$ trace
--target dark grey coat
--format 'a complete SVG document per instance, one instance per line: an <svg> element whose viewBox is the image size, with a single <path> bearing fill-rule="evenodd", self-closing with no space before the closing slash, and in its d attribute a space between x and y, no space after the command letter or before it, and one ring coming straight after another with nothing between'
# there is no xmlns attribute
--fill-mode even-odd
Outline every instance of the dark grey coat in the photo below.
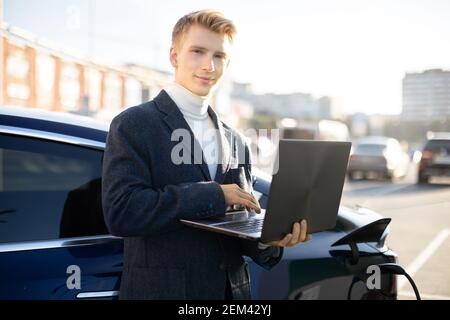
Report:
<svg viewBox="0 0 450 320"><path fill-rule="evenodd" d="M102 200L106 224L111 234L124 237L124 264L120 292L120 299L224 299L227 278L234 299L250 299L250 289L248 267L242 256L246 255L268 270L281 259L282 249L271 247L264 250L258 249L256 242L226 236L185 226L179 222L179 218L198 218L224 215L226 208L224 196L219 184L251 182L250 152L242 137L218 120L213 110L209 108L208 112L220 132L221 155L224 164L219 164L215 180L211 179L206 163L195 164L192 151L190 155L193 164L174 164L171 160L172 148L180 142L171 140L171 133L178 128L184 128L194 135L179 109L163 89L155 99L144 104L127 109L113 119L108 136L103 165ZM237 168L232 169L230 158L244 154L245 158ZM183 142L190 152L198 141L193 138L191 143Z"/></svg>

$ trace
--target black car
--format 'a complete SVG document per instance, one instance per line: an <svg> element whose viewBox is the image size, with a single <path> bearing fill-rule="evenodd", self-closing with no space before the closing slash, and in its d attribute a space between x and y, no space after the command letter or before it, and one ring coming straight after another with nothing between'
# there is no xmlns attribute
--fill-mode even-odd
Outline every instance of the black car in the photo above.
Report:
<svg viewBox="0 0 450 320"><path fill-rule="evenodd" d="M25 108L11 107L0 107L0 299L117 299L123 265L123 239L110 235L104 223L101 204L102 158L108 129L108 125L80 116L53 113ZM364 208L353 209L340 206L336 228L313 234L313 239L307 243L285 250L282 261L271 270L266 271L249 260L251 279L252 296L257 299L395 299L397 294L395 275L381 274L381 287L377 289L367 288L368 267L397 261L396 254L388 248L385 242L389 232L389 220L372 211ZM256 173L254 189L262 207L266 207L271 178Z"/></svg>
<svg viewBox="0 0 450 320"><path fill-rule="evenodd" d="M429 133L428 138L421 152L421 156L418 171L418 176L417 180L419 184L423 184L428 183L430 178L434 176L450 177L450 133Z"/></svg>

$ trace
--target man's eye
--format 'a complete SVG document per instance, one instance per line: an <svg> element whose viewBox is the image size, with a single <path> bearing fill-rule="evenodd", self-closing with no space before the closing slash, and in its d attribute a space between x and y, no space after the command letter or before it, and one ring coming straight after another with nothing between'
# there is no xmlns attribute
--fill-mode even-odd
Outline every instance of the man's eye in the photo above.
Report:
<svg viewBox="0 0 450 320"><path fill-rule="evenodd" d="M201 53L201 50L193 50L194 53Z"/></svg>

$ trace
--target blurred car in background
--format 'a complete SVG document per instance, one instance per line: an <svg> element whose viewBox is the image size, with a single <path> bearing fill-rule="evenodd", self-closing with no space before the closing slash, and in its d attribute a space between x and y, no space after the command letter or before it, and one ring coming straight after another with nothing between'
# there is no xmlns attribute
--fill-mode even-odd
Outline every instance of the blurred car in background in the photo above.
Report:
<svg viewBox="0 0 450 320"><path fill-rule="evenodd" d="M284 118L279 122L278 126L281 130L281 138L288 139L300 139L321 140L344 141L350 141L350 136L349 129L345 123L338 121L330 120L308 121L304 121L298 122L297 120L289 118Z"/></svg>
<svg viewBox="0 0 450 320"><path fill-rule="evenodd" d="M374 174L390 180L403 177L407 174L410 161L408 154L403 150L401 144L395 138L373 136L369 136L360 139L354 143L351 151L347 173L349 179L355 179L356 175L359 174L363 177L367 178Z"/></svg>
<svg viewBox="0 0 450 320"><path fill-rule="evenodd" d="M428 183L431 176L443 176L450 177L450 132L441 132L435 133L431 132L427 134L427 139L420 154L420 158L417 181L420 184Z"/></svg>

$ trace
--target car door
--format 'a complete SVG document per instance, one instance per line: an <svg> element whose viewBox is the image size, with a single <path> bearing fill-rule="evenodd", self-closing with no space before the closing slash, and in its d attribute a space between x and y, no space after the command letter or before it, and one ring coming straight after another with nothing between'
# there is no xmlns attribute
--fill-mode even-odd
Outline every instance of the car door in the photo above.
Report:
<svg viewBox="0 0 450 320"><path fill-rule="evenodd" d="M18 128L17 134L0 130L0 299L55 299L112 298L117 297L123 258L123 240L108 234L103 218L101 204L101 170L103 150L100 143L92 141L92 147L87 139L81 143L74 137L64 137L65 143L53 141L50 133L37 135Z"/></svg>

